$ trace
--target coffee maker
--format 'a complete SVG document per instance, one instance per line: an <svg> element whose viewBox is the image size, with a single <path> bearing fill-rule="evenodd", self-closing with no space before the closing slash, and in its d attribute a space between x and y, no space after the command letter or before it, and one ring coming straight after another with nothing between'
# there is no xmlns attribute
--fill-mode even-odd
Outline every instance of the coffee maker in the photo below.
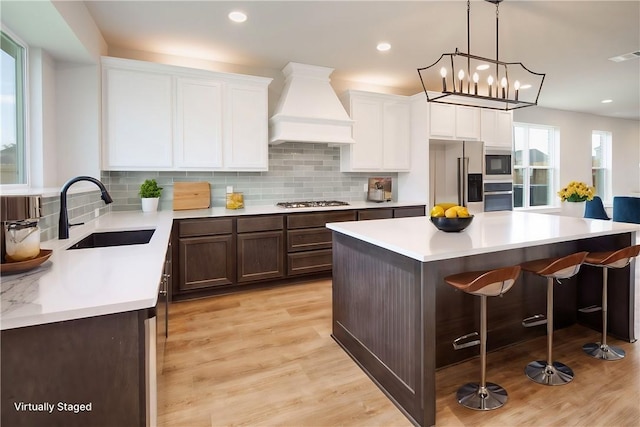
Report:
<svg viewBox="0 0 640 427"><path fill-rule="evenodd" d="M392 182L391 178L387 177L369 178L368 182L367 201L379 202L392 201Z"/></svg>

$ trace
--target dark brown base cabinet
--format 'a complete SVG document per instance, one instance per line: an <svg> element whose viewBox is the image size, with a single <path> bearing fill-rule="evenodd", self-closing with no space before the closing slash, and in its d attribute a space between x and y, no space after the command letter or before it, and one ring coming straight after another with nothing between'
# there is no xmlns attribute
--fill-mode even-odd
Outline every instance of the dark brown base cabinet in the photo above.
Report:
<svg viewBox="0 0 640 427"><path fill-rule="evenodd" d="M145 354L145 321L154 311L140 310L6 330L1 331L2 348L1 367L2 376L1 387L2 402L0 422L1 426L97 426L143 427L147 425L145 375L147 368ZM39 410L36 405L49 403L49 410ZM37 408L29 411L29 405Z"/></svg>
<svg viewBox="0 0 640 427"><path fill-rule="evenodd" d="M178 240L179 255L178 292L214 287L231 284L235 281L235 265L234 261L235 249L235 241L233 233L233 220L228 218L217 219L207 218L205 219L185 220L178 223Z"/></svg>
<svg viewBox="0 0 640 427"><path fill-rule="evenodd" d="M317 212L291 213L280 215L252 215L231 217L176 220L174 225L174 255L178 262L174 264L173 297L178 300L237 291L252 286L274 285L279 281L291 283L313 275L329 277L332 271L332 232L324 226L332 222L412 216L424 216L425 205L393 208L376 208L360 210L342 210Z"/></svg>
<svg viewBox="0 0 640 427"><path fill-rule="evenodd" d="M237 219L237 273L238 283L244 283L270 279L282 278L285 274L284 251L284 216L261 216L259 217L243 217Z"/></svg>

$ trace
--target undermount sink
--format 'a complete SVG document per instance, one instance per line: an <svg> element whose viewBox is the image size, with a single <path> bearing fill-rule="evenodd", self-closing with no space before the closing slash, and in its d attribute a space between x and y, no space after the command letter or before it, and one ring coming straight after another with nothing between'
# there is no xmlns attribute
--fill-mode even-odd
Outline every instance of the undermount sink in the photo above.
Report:
<svg viewBox="0 0 640 427"><path fill-rule="evenodd" d="M147 229L143 230L112 231L104 232L96 232L89 235L68 248L69 250L74 249L93 248L115 246L119 246L145 244L149 243L155 229Z"/></svg>

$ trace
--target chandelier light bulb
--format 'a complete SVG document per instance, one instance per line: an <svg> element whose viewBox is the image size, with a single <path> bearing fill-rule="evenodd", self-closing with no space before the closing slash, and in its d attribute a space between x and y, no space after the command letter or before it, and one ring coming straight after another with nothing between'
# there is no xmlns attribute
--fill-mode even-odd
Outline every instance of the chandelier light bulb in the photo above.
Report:
<svg viewBox="0 0 640 427"><path fill-rule="evenodd" d="M488 96L491 97L492 97L492 88L494 81L493 77L490 75L487 80L488 86Z"/></svg>
<svg viewBox="0 0 640 427"><path fill-rule="evenodd" d="M463 81L465 74L463 70L461 69L458 73L458 77L460 81L460 91L462 94L463 90Z"/></svg>
<svg viewBox="0 0 640 427"><path fill-rule="evenodd" d="M477 72L475 72L472 77L474 84L474 94L477 95L478 93L478 88L479 76Z"/></svg>
<svg viewBox="0 0 640 427"><path fill-rule="evenodd" d="M503 99L507 97L506 96L507 80L506 77L503 77L501 80L502 93L502 97Z"/></svg>
<svg viewBox="0 0 640 427"><path fill-rule="evenodd" d="M517 79L514 83L515 95L515 99L517 102L518 98L520 86L520 83Z"/></svg>
<svg viewBox="0 0 640 427"><path fill-rule="evenodd" d="M443 92L446 92L447 90L446 83L446 79L447 71L445 67L442 67L440 71L440 72L442 79L442 88Z"/></svg>

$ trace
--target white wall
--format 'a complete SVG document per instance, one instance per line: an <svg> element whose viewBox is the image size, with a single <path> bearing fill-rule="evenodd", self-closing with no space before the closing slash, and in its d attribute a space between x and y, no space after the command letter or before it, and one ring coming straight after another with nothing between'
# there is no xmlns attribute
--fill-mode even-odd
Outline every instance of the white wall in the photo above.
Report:
<svg viewBox="0 0 640 427"><path fill-rule="evenodd" d="M29 86L29 96L28 119L29 127L30 187L43 187L49 185L55 185L57 181L56 119L55 94L55 61L44 50L37 48L29 48L29 70L28 74Z"/></svg>
<svg viewBox="0 0 640 427"><path fill-rule="evenodd" d="M57 182L51 185L61 186L70 178L80 175L87 175L100 179L100 173L101 88L100 77L100 67L96 65L87 65L67 63L57 63L55 91L57 95L55 99L58 125L56 129L57 151Z"/></svg>
<svg viewBox="0 0 640 427"><path fill-rule="evenodd" d="M625 195L640 191L640 121L611 118L588 114L556 110L539 107L531 107L514 110L514 122L530 123L558 127L560 134L560 170L559 185L575 180L591 183L591 134L593 130L612 132L613 159L612 184L613 195Z"/></svg>

